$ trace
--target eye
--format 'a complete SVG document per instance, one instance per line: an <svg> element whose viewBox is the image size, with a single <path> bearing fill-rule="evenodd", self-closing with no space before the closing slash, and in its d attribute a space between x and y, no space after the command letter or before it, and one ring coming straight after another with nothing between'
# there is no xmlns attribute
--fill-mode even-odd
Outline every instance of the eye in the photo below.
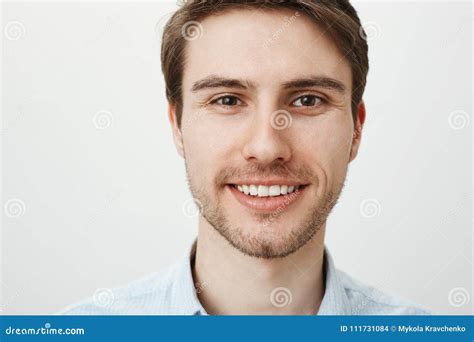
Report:
<svg viewBox="0 0 474 342"><path fill-rule="evenodd" d="M320 105L324 103L323 99L317 96L313 95L304 95L295 100L292 104L296 107L309 107L316 106Z"/></svg>
<svg viewBox="0 0 474 342"><path fill-rule="evenodd" d="M242 101L236 97L234 96L228 95L224 95L226 96L222 96L212 101L211 100L211 104L215 104L228 107L242 104Z"/></svg>

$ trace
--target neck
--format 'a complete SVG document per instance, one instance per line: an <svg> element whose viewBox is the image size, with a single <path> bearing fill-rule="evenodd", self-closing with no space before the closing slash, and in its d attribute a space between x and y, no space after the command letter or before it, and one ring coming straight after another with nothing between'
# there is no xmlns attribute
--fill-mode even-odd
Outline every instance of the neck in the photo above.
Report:
<svg viewBox="0 0 474 342"><path fill-rule="evenodd" d="M325 281L323 271L324 242L325 224L311 240L297 251L284 258L265 259L247 256L232 246L201 216L199 224L199 230L193 274L195 283L200 283L197 293L201 303L207 312L212 315L313 315L318 312L325 290Z"/></svg>

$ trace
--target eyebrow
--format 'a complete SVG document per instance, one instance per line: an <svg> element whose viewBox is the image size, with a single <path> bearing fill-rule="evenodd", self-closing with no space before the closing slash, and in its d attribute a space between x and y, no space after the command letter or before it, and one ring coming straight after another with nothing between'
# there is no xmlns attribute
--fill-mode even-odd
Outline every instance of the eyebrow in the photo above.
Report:
<svg viewBox="0 0 474 342"><path fill-rule="evenodd" d="M228 88L234 88L243 89L256 88L255 84L249 81L237 79L228 78L212 75L205 78L194 83L191 89L192 92L197 92L204 89L213 88L219 88L223 87Z"/></svg>
<svg viewBox="0 0 474 342"><path fill-rule="evenodd" d="M311 76L309 77L292 80L283 84L283 89L291 89L308 88L315 87L327 89L336 91L344 95L346 89L345 85L341 82L335 79L329 77L315 76Z"/></svg>
<svg viewBox="0 0 474 342"><path fill-rule="evenodd" d="M283 89L294 89L316 87L336 91L344 95L346 88L343 83L333 78L321 76L311 76L309 77L299 78L283 83ZM255 83L247 80L228 78L212 75L194 83L191 89L192 92L197 92L204 89L221 88L254 89L257 87Z"/></svg>

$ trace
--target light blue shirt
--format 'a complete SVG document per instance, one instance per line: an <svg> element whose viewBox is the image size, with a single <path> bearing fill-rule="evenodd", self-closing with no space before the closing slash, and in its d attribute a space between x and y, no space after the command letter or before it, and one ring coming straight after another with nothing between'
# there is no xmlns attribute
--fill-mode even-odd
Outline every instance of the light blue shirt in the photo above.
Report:
<svg viewBox="0 0 474 342"><path fill-rule="evenodd" d="M178 262L164 270L135 281L127 285L113 289L98 289L91 298L64 309L57 314L70 315L207 315L198 298L195 285L192 276L191 261L195 254L196 246L195 240L188 253ZM373 287L365 285L342 271L335 268L333 260L326 246L324 252L325 292L317 315L427 315L431 314L428 310L414 303L381 292Z"/></svg>

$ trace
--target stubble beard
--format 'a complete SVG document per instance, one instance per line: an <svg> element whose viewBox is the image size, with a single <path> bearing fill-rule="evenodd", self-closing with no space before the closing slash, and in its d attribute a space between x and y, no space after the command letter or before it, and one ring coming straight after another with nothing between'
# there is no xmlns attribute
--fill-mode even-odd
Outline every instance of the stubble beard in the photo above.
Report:
<svg viewBox="0 0 474 342"><path fill-rule="evenodd" d="M200 204L200 213L207 222L232 246L244 254L249 256L266 259L281 258L285 257L297 251L304 246L320 231L338 200L344 186L344 181L334 190L330 190L318 198L314 205L307 210L303 217L296 217L292 220L296 226L286 230L288 232L283 236L277 232L271 229L272 222L278 221L279 215L268 214L256 216L260 224L256 228L249 231L256 233L246 233L242 227L238 225L230 223L223 209L218 205L218 201L211 196L211 192L202 187L198 187L194 185L187 171L188 182L190 190L193 196ZM262 230L262 223L266 227Z"/></svg>

